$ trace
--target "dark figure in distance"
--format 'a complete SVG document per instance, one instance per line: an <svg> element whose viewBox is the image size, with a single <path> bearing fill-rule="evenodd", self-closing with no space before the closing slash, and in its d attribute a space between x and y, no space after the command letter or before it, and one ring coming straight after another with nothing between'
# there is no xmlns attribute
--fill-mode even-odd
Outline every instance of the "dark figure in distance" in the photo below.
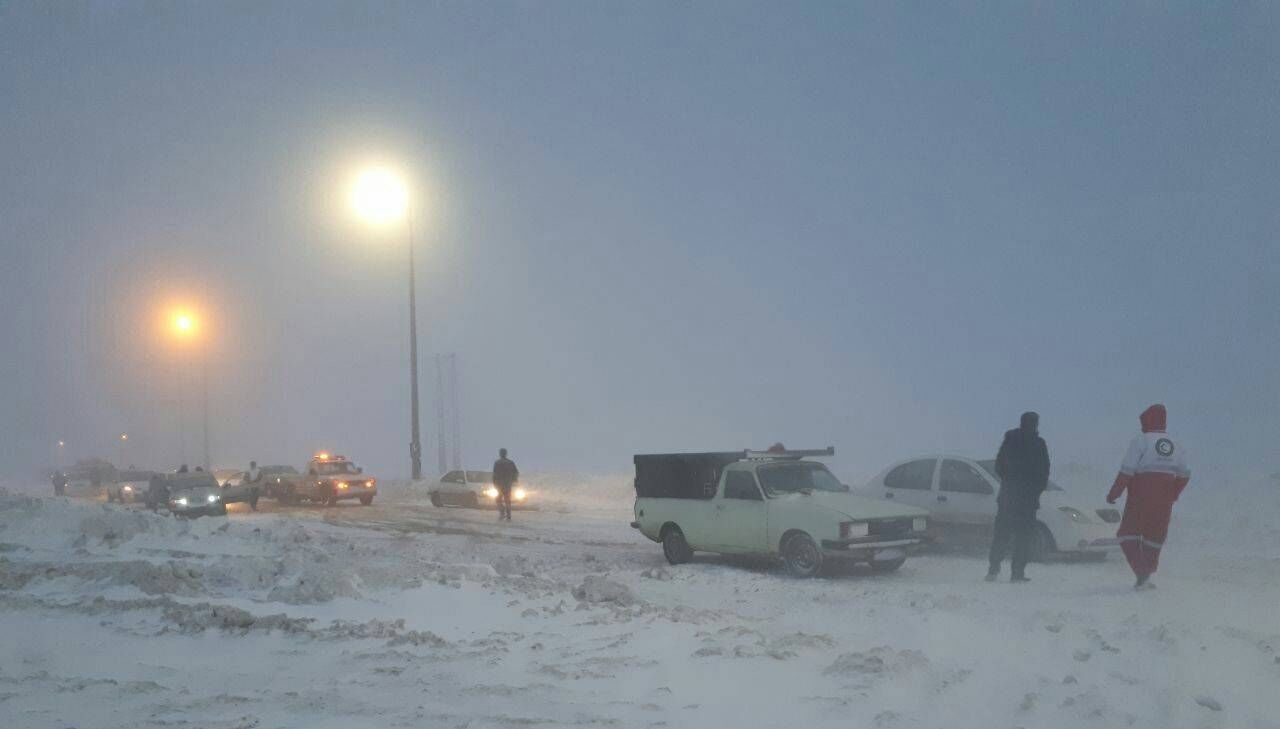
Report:
<svg viewBox="0 0 1280 729"><path fill-rule="evenodd" d="M1006 432L996 459L996 472L1002 482L998 497L998 508L989 558L987 581L994 581L999 575L1002 561L1012 545L1011 570L1011 582L1028 582L1025 572L1041 494L1047 486L1050 466L1046 443L1038 434L1039 415L1034 412L1026 412L1021 416L1020 427Z"/></svg>
<svg viewBox="0 0 1280 729"><path fill-rule="evenodd" d="M512 489L519 477L519 473L515 463L507 457L507 452L506 448L500 448L498 460L494 464L492 469L494 485L498 492L499 520L511 521L511 495Z"/></svg>

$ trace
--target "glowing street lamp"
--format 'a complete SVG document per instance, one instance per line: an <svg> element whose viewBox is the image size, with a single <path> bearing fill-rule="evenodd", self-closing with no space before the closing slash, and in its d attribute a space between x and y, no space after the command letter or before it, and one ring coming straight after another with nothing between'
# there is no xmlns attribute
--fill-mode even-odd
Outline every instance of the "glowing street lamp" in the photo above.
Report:
<svg viewBox="0 0 1280 729"><path fill-rule="evenodd" d="M410 450L412 479L418 480L422 477L419 412L418 371L417 361L416 290L414 267L414 246L412 220L409 209L409 191L404 179L394 171L385 167L372 167L358 174L350 190L350 203L357 216L370 225L377 227L386 227L404 220L406 229L408 254L409 321L411 413L411 437Z"/></svg>

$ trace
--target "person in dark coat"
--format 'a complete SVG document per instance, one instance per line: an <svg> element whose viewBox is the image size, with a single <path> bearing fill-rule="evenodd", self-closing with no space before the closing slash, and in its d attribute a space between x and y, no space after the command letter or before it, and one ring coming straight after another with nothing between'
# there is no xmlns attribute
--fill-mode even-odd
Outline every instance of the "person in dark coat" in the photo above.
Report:
<svg viewBox="0 0 1280 729"><path fill-rule="evenodd" d="M500 448L499 459L493 464L493 481L498 493L499 520L511 521L511 496L512 488L519 478L519 473L515 463L507 457L507 452L506 448Z"/></svg>
<svg viewBox="0 0 1280 729"><path fill-rule="evenodd" d="M1039 415L1034 412L1026 412L1021 416L1020 427L1006 432L996 459L996 472L1002 482L998 497L998 508L989 558L987 581L994 581L999 575L1003 559L1012 546L1011 567L1011 582L1028 582L1025 572L1041 494L1047 487L1050 465L1046 442L1038 433Z"/></svg>

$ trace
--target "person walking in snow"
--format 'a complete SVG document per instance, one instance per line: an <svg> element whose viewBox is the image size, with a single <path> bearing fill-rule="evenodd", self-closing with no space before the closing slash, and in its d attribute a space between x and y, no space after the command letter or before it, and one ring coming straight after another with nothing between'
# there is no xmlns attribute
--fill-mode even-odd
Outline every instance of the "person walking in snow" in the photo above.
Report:
<svg viewBox="0 0 1280 729"><path fill-rule="evenodd" d="M1039 415L1034 412L1024 412L1021 417L1019 428L1007 431L998 452L995 468L1001 484L997 502L998 508L990 551L987 581L994 581L998 578L1005 555L1011 551L1011 582L1028 582L1025 571L1041 493L1047 488L1050 465L1046 442L1038 433Z"/></svg>
<svg viewBox="0 0 1280 729"><path fill-rule="evenodd" d="M1163 404L1153 404L1140 415L1141 432L1131 440L1119 472L1107 496L1107 502L1113 504L1127 492L1123 515L1117 534L1122 549L1136 577L1135 590L1154 589L1150 578L1157 570L1160 553L1168 531L1173 505L1189 482L1190 474L1182 444L1167 433L1167 411Z"/></svg>
<svg viewBox="0 0 1280 729"><path fill-rule="evenodd" d="M515 463L507 457L507 452L506 448L500 448L498 460L494 463L492 471L494 485L498 492L499 520L511 521L511 497L512 489L519 477L519 473Z"/></svg>

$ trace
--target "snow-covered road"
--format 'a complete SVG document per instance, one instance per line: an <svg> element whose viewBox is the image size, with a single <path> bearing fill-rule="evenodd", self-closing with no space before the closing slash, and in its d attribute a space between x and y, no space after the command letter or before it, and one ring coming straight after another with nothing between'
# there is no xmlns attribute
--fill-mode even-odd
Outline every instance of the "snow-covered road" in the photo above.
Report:
<svg viewBox="0 0 1280 729"><path fill-rule="evenodd" d="M7 727L506 727L510 726L739 727L1280 727L1280 539L1263 514L1280 514L1276 493L1259 490L1246 510L1209 511L1193 503L1178 516L1157 592L1133 593L1124 563L1034 565L1032 585L986 584L981 558L921 555L891 576L853 571L807 582L788 578L769 565L704 557L675 569L664 564L660 549L629 529L625 480L613 479L596 489L543 490L550 507L498 525L492 512L436 509L420 494L390 485L373 507L276 508L184 522L126 507L0 490L0 725ZM1240 540L1256 546L1247 564L1235 558Z"/></svg>

